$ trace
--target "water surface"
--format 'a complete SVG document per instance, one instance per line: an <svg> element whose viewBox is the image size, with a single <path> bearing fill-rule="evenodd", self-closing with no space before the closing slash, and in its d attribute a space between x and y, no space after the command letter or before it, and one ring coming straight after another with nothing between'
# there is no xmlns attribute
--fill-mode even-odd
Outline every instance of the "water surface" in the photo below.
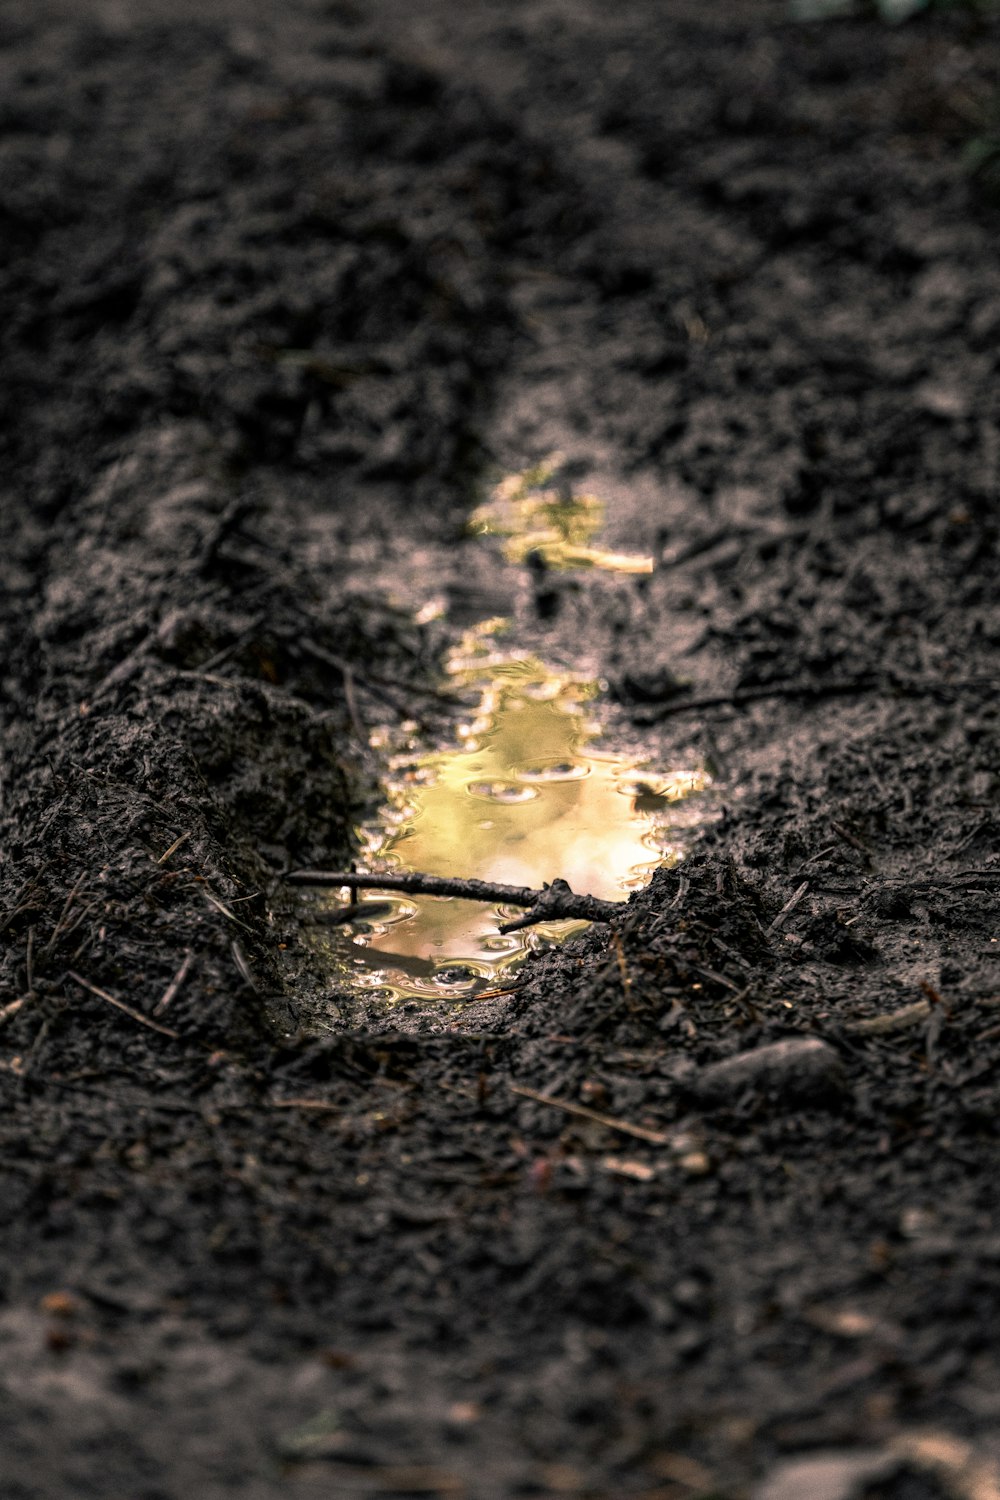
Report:
<svg viewBox="0 0 1000 1500"><path fill-rule="evenodd" d="M555 671L537 659L503 650L500 621L490 621L469 633L448 665L453 681L475 694L475 708L449 748L395 765L386 808L377 822L361 831L363 868L485 880L538 888L560 876L576 890L607 899L625 899L631 889L646 884L655 868L681 858L693 826L702 817L697 802L684 802L708 784L702 771L651 772L631 757L602 748L587 706L598 690L597 683ZM583 922L544 924L506 936L497 929L518 911L452 898L379 895L378 906L355 922L335 928L321 940L341 981L391 1000L440 998L463 999L503 982L505 972L538 947L583 929ZM347 891L326 899L348 905Z"/></svg>

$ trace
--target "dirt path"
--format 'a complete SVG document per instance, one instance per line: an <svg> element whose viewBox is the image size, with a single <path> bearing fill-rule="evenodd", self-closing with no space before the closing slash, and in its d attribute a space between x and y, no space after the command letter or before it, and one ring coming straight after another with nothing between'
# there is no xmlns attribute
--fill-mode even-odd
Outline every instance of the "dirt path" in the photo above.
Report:
<svg viewBox="0 0 1000 1500"><path fill-rule="evenodd" d="M960 151L997 78L998 28L954 12L893 29L868 20L797 26L779 4L403 4L148 5L0 4L0 407L2 418L0 972L0 1488L5 1498L435 1495L905 1500L1000 1496L996 1146L1000 860L997 734L998 210L963 174ZM325 1037L306 1034L328 985L303 946L289 867L349 861L354 820L377 805L379 767L360 729L418 716L430 741L450 733L450 711L434 697L443 651L482 613L512 614L526 644L608 682L599 710L609 738L665 764L710 764L723 810L689 859L634 897L625 920L532 962L519 991L458 1013L345 1011ZM650 578L505 570L464 524L490 473L518 471L558 448L573 484L608 500L607 545L657 556ZM413 607L436 594L445 618L419 625Z"/></svg>

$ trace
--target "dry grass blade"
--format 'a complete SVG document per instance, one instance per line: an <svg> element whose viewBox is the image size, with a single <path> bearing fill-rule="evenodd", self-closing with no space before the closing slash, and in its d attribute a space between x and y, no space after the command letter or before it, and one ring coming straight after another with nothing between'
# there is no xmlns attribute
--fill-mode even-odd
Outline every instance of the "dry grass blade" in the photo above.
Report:
<svg viewBox="0 0 1000 1500"><path fill-rule="evenodd" d="M193 960L193 950L189 948L185 952L182 962L153 1011L154 1017L162 1014L171 1004L176 997L190 970Z"/></svg>
<svg viewBox="0 0 1000 1500"><path fill-rule="evenodd" d="M654 1145L670 1145L670 1137L665 1133L616 1119L570 1101L559 1100L527 1087L515 1084L509 1084L510 1091L516 1095L600 1125Z"/></svg>
<svg viewBox="0 0 1000 1500"><path fill-rule="evenodd" d="M272 1099L268 1101L269 1107L275 1109L298 1109L332 1113L341 1113L341 1107L331 1102L319 1099L291 1097L290 1098Z"/></svg>
<svg viewBox="0 0 1000 1500"><path fill-rule="evenodd" d="M187 830L178 837L161 856L157 859L156 863L160 865L164 864L191 836L192 830Z"/></svg>
<svg viewBox="0 0 1000 1500"><path fill-rule="evenodd" d="M153 1020L85 979L74 971L68 970L68 977L91 993L124 1013L141 1025L173 1040L179 1040L179 1033Z"/></svg>

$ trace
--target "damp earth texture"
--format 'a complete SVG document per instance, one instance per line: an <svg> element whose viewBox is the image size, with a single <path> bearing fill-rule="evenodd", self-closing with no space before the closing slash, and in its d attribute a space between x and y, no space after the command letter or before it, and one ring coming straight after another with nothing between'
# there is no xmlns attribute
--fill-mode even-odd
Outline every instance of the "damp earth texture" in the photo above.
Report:
<svg viewBox="0 0 1000 1500"><path fill-rule="evenodd" d="M426 1496L450 1500L996 1500L1000 1493L1000 671L999 17L989 4L787 4L785 0L142 0L0 0L0 1495L5 1500L315 1500ZM352 864L568 881L623 903L612 920L498 949L502 911L363 892L346 925L342 893L291 882L295 870L349 872Z"/></svg>

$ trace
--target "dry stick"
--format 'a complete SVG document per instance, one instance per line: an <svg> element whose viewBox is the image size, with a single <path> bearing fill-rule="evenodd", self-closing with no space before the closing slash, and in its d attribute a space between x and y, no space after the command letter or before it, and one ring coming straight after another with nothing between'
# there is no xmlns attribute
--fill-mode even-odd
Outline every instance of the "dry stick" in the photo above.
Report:
<svg viewBox="0 0 1000 1500"><path fill-rule="evenodd" d="M479 991L472 990L468 997L470 1002L474 1002L516 994L526 985L526 979L501 987L490 988Z"/></svg>
<svg viewBox="0 0 1000 1500"><path fill-rule="evenodd" d="M667 703L636 717L636 721L652 723L683 713L717 707L740 707L773 698L799 698L814 699L858 695L881 690L890 695L912 697L998 687L997 678L977 678L902 682L873 675L852 680L822 683L786 682Z"/></svg>
<svg viewBox="0 0 1000 1500"><path fill-rule="evenodd" d="M153 638L153 630L147 630L136 646L131 649L122 660L117 663L94 688L85 701L91 706L112 689L125 685L140 669L145 659L149 654Z"/></svg>
<svg viewBox="0 0 1000 1500"><path fill-rule="evenodd" d="M208 904L218 911L225 917L248 932L252 932L251 928L234 914L227 906L204 886L201 886L202 893Z"/></svg>
<svg viewBox="0 0 1000 1500"><path fill-rule="evenodd" d="M41 875L47 871L52 861L44 862L35 875L25 880L19 888L14 899L15 904L0 916L0 931L5 931L14 918L26 910L30 910L40 890L39 882Z"/></svg>
<svg viewBox="0 0 1000 1500"><path fill-rule="evenodd" d="M156 1016L161 1014L167 1010L175 998L185 980L193 962L193 950L188 948L180 965L174 976L166 988L161 998L151 1013Z"/></svg>
<svg viewBox="0 0 1000 1500"><path fill-rule="evenodd" d="M23 996L11 1002L2 1008L0 1008L0 1024L2 1024L8 1019L19 1011L25 1004L29 996Z"/></svg>
<svg viewBox="0 0 1000 1500"><path fill-rule="evenodd" d="M527 1087L511 1083L507 1087L516 1095L606 1127L655 1145L668 1145L671 1139L667 1134L621 1121L570 1101L559 1100Z"/></svg>
<svg viewBox="0 0 1000 1500"><path fill-rule="evenodd" d="M842 824L832 819L829 825L833 832L843 841L863 855L866 859L870 859L871 851L862 841Z"/></svg>
<svg viewBox="0 0 1000 1500"><path fill-rule="evenodd" d="M251 642L257 633L267 621L267 614L261 614L254 618L252 622L227 646L219 650L201 664L201 671L212 672L235 656L243 647Z"/></svg>
<svg viewBox="0 0 1000 1500"><path fill-rule="evenodd" d="M969 886L966 882L991 885L1000 880L1000 869L985 869L981 870L961 870L948 875L922 877L880 878L871 882L868 889L912 890L956 888L967 891L975 888ZM838 895L857 895L860 888L856 885L824 885L815 887L820 891Z"/></svg>
<svg viewBox="0 0 1000 1500"><path fill-rule="evenodd" d="M178 837L169 847L156 861L156 865L163 865L191 836L192 830L187 830Z"/></svg>
<svg viewBox="0 0 1000 1500"><path fill-rule="evenodd" d="M255 980L242 947L238 940L233 939L230 944L230 950L236 967L242 979L252 991L258 992L258 986Z"/></svg>
<svg viewBox="0 0 1000 1500"><path fill-rule="evenodd" d="M405 689L378 673L367 670L360 673L343 658L329 651L310 638L299 636L295 642L304 654L325 665L331 666L342 674L350 672L360 683L393 707L401 708L400 699L407 694L431 699L451 707L465 706L459 697L424 685L407 684Z"/></svg>
<svg viewBox="0 0 1000 1500"><path fill-rule="evenodd" d="M844 1022L841 1028L844 1032L853 1035L872 1035L887 1034L905 1029L929 1018L932 1012L931 1001L921 1000L890 1014Z"/></svg>
<svg viewBox="0 0 1000 1500"><path fill-rule="evenodd" d="M333 1113L343 1113L342 1107L331 1102L318 1099L294 1098L271 1099L267 1101L268 1107L275 1109L288 1108L294 1108Z"/></svg>
<svg viewBox="0 0 1000 1500"><path fill-rule="evenodd" d="M96 996L123 1012L138 1023L175 1041L179 1040L179 1033L151 1019L85 979L73 970L68 970L68 977Z"/></svg>
<svg viewBox="0 0 1000 1500"><path fill-rule="evenodd" d="M50 957L63 928L63 924L72 906L78 892L87 876L88 871L84 869L80 874L69 891L59 917L53 929L48 943L44 951L44 957Z"/></svg>
<svg viewBox="0 0 1000 1500"><path fill-rule="evenodd" d="M389 874L300 870L291 873L286 877L291 883L310 886L392 890L410 894L452 897L529 908L528 917L501 926L499 930L505 934L535 922L566 919L609 922L625 911L627 903L602 900L587 894L575 894L564 880L557 879L538 890L476 880L431 876L415 872Z"/></svg>
<svg viewBox="0 0 1000 1500"><path fill-rule="evenodd" d="M782 925L785 917L791 913L800 902L809 888L810 880L805 880L798 887L792 896L778 913L768 928L768 932L774 932Z"/></svg>

